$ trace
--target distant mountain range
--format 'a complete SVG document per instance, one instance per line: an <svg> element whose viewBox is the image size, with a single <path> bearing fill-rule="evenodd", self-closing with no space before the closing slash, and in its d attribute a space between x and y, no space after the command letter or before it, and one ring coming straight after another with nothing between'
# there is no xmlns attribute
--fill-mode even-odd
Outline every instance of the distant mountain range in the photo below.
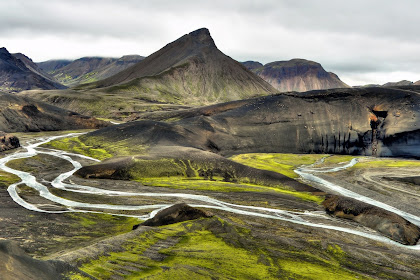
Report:
<svg viewBox="0 0 420 280"><path fill-rule="evenodd" d="M264 65L259 62L253 61L242 62L246 67L269 83L275 88L281 92L290 92L292 91L303 92L311 90L337 88L348 88L349 86L340 80L338 76L334 73L325 71L323 67L319 63L303 59L294 59L287 61L278 61L269 63Z"/></svg>
<svg viewBox="0 0 420 280"><path fill-rule="evenodd" d="M40 69L41 69L53 77L61 83L67 86L75 86L81 84L88 83L104 79L112 76L144 59L144 57L137 55L128 55L120 58L94 57L84 57L73 61L65 60L53 60L37 63Z"/></svg>

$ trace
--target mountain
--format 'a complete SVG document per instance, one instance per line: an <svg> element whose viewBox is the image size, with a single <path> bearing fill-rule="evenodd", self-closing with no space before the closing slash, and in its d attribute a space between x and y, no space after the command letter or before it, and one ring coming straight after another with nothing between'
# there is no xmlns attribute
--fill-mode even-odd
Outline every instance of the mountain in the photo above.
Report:
<svg viewBox="0 0 420 280"><path fill-rule="evenodd" d="M406 80L402 80L398 82L390 82L386 83L383 85L381 86L385 87L389 87L402 86L409 86L414 84L413 82Z"/></svg>
<svg viewBox="0 0 420 280"><path fill-rule="evenodd" d="M252 73L239 63L222 53L216 46L208 29L203 28L185 35L164 47L133 66L107 79L79 87L78 89L88 89L110 93L133 94L143 99L155 102L163 102L181 104L200 105L247 98L276 92L276 90L263 80Z"/></svg>
<svg viewBox="0 0 420 280"><path fill-rule="evenodd" d="M28 69L29 69L33 72L45 78L54 82L58 83L58 81L56 81L54 77L53 77L43 70L35 63L30 58L25 55L21 53L15 53L11 55L15 56L14 57L22 61Z"/></svg>
<svg viewBox="0 0 420 280"><path fill-rule="evenodd" d="M106 126L108 123L93 118L80 115L76 113L53 106L49 104L31 99L27 97L22 97L12 94L0 93L0 131L11 132L28 132L64 130L91 128L98 128Z"/></svg>
<svg viewBox="0 0 420 280"><path fill-rule="evenodd" d="M275 88L281 92L287 92L294 91L303 92L311 90L338 88L348 88L349 86L342 82L337 75L331 72L326 72L322 66L319 63L302 59L293 59L289 61L279 61L273 62L263 65L259 62L251 61L243 62L243 65L269 83Z"/></svg>
<svg viewBox="0 0 420 280"><path fill-rule="evenodd" d="M143 59L144 57L137 55L128 55L120 58L94 57L84 57L67 63L66 61L61 60L62 67L60 67L60 61L50 61L38 63L39 67L53 76L62 83L68 86L75 86L81 84L97 81L111 76L135 64Z"/></svg>
<svg viewBox="0 0 420 280"><path fill-rule="evenodd" d="M34 63L28 58L21 54L11 55L6 48L0 48L0 90L4 92L18 92L23 90L38 89L64 89L65 87L38 71L35 66L28 66L25 64L31 65Z"/></svg>
<svg viewBox="0 0 420 280"><path fill-rule="evenodd" d="M420 80L416 82L415 81L414 85L420 85Z"/></svg>

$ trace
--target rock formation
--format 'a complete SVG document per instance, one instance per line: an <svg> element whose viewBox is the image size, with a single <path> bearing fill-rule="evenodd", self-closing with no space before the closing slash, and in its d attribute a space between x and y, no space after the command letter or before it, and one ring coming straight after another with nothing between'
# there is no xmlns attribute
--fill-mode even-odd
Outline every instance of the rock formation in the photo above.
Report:
<svg viewBox="0 0 420 280"><path fill-rule="evenodd" d="M209 212L200 209L194 208L184 203L179 203L181 204L176 204L169 207L160 211L152 218L138 225L133 226L133 230L138 228L140 226L159 226L171 224L180 222L202 218L208 218L213 216L213 214Z"/></svg>
<svg viewBox="0 0 420 280"><path fill-rule="evenodd" d="M312 61L301 59L293 59L289 61L281 61L273 62L263 65L259 62L249 61L243 63L246 67L269 83L275 88L281 92L288 92L292 91L303 92L312 90L336 88L348 88L349 86L342 82L337 75L331 72L326 72L320 64Z"/></svg>
<svg viewBox="0 0 420 280"><path fill-rule="evenodd" d="M416 245L420 237L420 228L406 220L398 215L380 208L349 198L331 195L324 200L323 205L327 212L337 217L353 220L367 227L371 228L396 241L405 245Z"/></svg>
<svg viewBox="0 0 420 280"><path fill-rule="evenodd" d="M20 147L20 143L18 138L17 137L10 134L8 134L2 131L0 131L0 152L8 150L13 149Z"/></svg>

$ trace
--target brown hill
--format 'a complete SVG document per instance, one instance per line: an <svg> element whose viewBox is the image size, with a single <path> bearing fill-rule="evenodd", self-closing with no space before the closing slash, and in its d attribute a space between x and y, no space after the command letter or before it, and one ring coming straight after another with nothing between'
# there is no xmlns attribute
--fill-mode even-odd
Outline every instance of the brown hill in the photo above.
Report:
<svg viewBox="0 0 420 280"><path fill-rule="evenodd" d="M141 61L144 57L137 55L128 55L120 58L92 57L84 57L73 61L69 63L62 63L63 67L59 67L60 60L54 63L54 61L38 63L39 67L45 71L46 71L56 79L67 86L75 86L81 84L92 82L104 79L116 74L121 71Z"/></svg>
<svg viewBox="0 0 420 280"><path fill-rule="evenodd" d="M162 48L135 65L107 79L78 88L81 89L94 89L107 92L127 94L131 93L146 100L182 104L207 104L246 98L276 92L273 88L263 80L252 73L239 63L222 53L216 46L207 29L199 29L184 36Z"/></svg>
<svg viewBox="0 0 420 280"><path fill-rule="evenodd" d="M64 89L65 87L33 69L29 68L25 65L24 61L32 61L25 56L18 54L17 56L25 60L23 61L11 54L4 48L0 48L0 90L3 92L18 92L23 90L36 89Z"/></svg>
<svg viewBox="0 0 420 280"><path fill-rule="evenodd" d="M420 80L416 82L415 81L414 85L420 85Z"/></svg>
<svg viewBox="0 0 420 280"><path fill-rule="evenodd" d="M303 92L312 90L336 88L348 88L349 86L342 82L337 75L331 72L326 72L320 64L312 61L301 59L293 59L289 61L281 61L273 62L263 65L259 62L249 61L243 63L246 67L269 83L275 88L281 92L288 92L292 91Z"/></svg>

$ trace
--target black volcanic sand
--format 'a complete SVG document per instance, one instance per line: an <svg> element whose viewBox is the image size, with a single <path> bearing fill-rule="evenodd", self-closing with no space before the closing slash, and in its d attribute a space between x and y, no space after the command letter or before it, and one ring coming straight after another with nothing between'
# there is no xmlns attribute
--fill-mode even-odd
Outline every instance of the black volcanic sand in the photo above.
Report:
<svg viewBox="0 0 420 280"><path fill-rule="evenodd" d="M257 251L280 262L285 260L314 265L331 266L330 262L338 264L342 268L373 277L377 275L385 275L395 279L414 279L420 272L418 266L418 253L393 246L388 246L349 234L303 226L287 222L245 216L217 210L210 210L217 217L192 221L184 228L189 231L200 230L204 228L231 246L242 248L251 252ZM48 214L29 211L15 204L8 195L4 183L0 190L0 228L5 229L0 232L0 237L17 241L19 245L37 257L60 259L77 266L87 262L92 258L83 248L91 244L88 250L99 256L122 251L121 242L135 242L135 238L143 232L150 234L154 232L147 227L140 232L134 232L104 241L103 237L129 231L136 222L125 218L106 218L108 215L90 214ZM179 192L209 195L228 202L290 210L296 209L322 212L323 208L315 203L272 192L229 192L182 190L170 189L162 187L147 187L135 181L86 179L71 177L72 182L90 185L106 189L142 192ZM39 156L19 163L23 169L33 172L37 177L48 181L61 172L71 169L70 165L63 162L58 163L49 156ZM165 239L150 250L144 252L146 257L163 261L166 257L155 253L155 248L169 248L188 237L180 233L179 237ZM340 226L357 227L352 221L331 220L331 224ZM81 201L89 201L93 198L84 198L80 195L60 193L62 196ZM138 198L114 198L113 204L133 202ZM36 202L38 195L28 192L23 194L26 198ZM97 195L95 202L109 202ZM180 200L171 203L189 202ZM319 257L326 262L319 263ZM155 202L150 199L149 203Z"/></svg>

